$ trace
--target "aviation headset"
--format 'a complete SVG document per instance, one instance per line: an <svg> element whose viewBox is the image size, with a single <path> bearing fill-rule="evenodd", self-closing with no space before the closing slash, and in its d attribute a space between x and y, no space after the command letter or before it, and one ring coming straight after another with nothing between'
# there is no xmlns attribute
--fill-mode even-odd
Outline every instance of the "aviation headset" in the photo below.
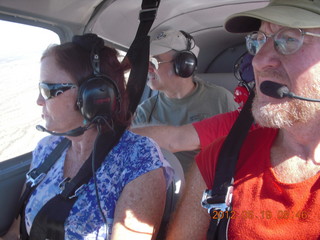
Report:
<svg viewBox="0 0 320 240"><path fill-rule="evenodd" d="M184 31L180 30L181 33L186 37L187 41L187 46L186 50L180 51L178 53L175 58L173 62L174 63L174 67L175 73L179 76L183 78L187 78L191 76L194 72L196 70L197 64L197 58L193 52L190 51L195 47L195 42L192 36Z"/></svg>
<svg viewBox="0 0 320 240"><path fill-rule="evenodd" d="M93 70L93 75L86 79L80 84L78 94L77 101L77 105L81 113L86 120L93 123L102 119L107 120L111 119L112 115L120 110L121 102L121 98L120 93L118 87L115 82L109 76L100 73L100 60L99 53L104 47L104 41L95 34L86 34L82 36L73 36L72 42L81 47L86 49L90 51L90 60Z"/></svg>
<svg viewBox="0 0 320 240"><path fill-rule="evenodd" d="M239 82L240 87L241 86L245 86L249 93L255 86L255 81L252 64L253 55L252 55L247 52L245 52L237 59L234 65L234 70L233 68L234 75Z"/></svg>

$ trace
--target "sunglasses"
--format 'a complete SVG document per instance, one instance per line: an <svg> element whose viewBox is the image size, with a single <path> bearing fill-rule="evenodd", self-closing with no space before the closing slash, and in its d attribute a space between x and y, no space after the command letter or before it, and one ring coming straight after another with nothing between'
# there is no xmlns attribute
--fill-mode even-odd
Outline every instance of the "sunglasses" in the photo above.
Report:
<svg viewBox="0 0 320 240"><path fill-rule="evenodd" d="M46 100L53 98L72 88L76 88L77 86L76 84L68 83L51 84L42 82L40 82L39 85L39 90L42 97Z"/></svg>
<svg viewBox="0 0 320 240"><path fill-rule="evenodd" d="M313 33L304 31L304 30L296 28L282 28L276 33L271 35L267 35L261 31L255 31L249 34L245 37L246 41L246 46L249 53L253 55L256 55L266 42L267 42L268 38L272 38L274 43L274 47L277 52L282 55L287 55L292 54L298 51L303 44L305 34L306 35L317 37L320 37L320 34Z"/></svg>
<svg viewBox="0 0 320 240"><path fill-rule="evenodd" d="M157 70L159 69L159 66L160 64L172 62L174 60L166 61L160 61L156 58L152 57L149 59L149 63Z"/></svg>

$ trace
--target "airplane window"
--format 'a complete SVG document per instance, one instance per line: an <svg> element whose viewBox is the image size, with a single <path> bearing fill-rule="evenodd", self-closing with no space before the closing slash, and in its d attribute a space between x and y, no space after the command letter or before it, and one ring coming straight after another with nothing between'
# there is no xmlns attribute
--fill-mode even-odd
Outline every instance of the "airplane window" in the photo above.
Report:
<svg viewBox="0 0 320 240"><path fill-rule="evenodd" d="M23 154L31 151L35 148L36 144L45 134L36 130L35 126L42 123L41 114L41 108L35 103L38 96L38 85L40 70L40 58L43 51L51 44L59 44L60 40L58 35L52 31L43 28L4 21L0 21L0 29L1 33L0 44L0 122L1 129L0 134L0 162Z"/></svg>

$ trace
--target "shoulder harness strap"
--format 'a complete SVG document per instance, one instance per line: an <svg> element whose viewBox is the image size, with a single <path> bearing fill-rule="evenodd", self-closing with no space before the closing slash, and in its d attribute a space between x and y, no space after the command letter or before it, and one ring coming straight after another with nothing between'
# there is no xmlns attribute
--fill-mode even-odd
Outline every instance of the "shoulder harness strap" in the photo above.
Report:
<svg viewBox="0 0 320 240"><path fill-rule="evenodd" d="M156 17L157 11L161 0L142 0L141 9L139 16L140 23L138 28L134 39L130 47L124 60L130 62L131 68L127 86L127 91L129 99L129 113L133 115L138 105L144 89L147 80L150 42L150 38L148 35L150 29Z"/></svg>
<svg viewBox="0 0 320 240"><path fill-rule="evenodd" d="M25 189L19 200L18 206L18 210L16 216L17 217L18 216L20 212L22 207L28 199L30 195L33 190L45 177L48 171L59 158L64 150L69 146L70 142L71 141L66 138L64 138L49 155L44 161L41 165L36 168L31 169L26 175L26 184Z"/></svg>
<svg viewBox="0 0 320 240"><path fill-rule="evenodd" d="M237 160L243 143L254 120L251 111L252 102L255 94L251 91L250 95L239 116L232 127L223 144L219 154L213 186L211 190L206 190L203 195L202 202L203 207L208 209L208 213L210 214L211 218L210 224L207 235L207 239L227 239L227 226L230 219L230 212L232 208L231 204L232 200L234 177Z"/></svg>
<svg viewBox="0 0 320 240"><path fill-rule="evenodd" d="M45 177L47 173L53 165L59 158L64 150L69 146L71 142L66 138L64 138L49 155L44 161L41 165L36 168L31 169L26 175L26 182L25 189L19 200L16 216L16 219L21 214L20 225L21 239L28 239L27 231L26 230L25 225L24 208L32 192Z"/></svg>
<svg viewBox="0 0 320 240"><path fill-rule="evenodd" d="M111 131L105 133L99 134L94 144L96 148L80 169L73 179L66 178L60 185L60 193L51 199L40 209L33 222L30 233L30 239L37 240L47 239L56 240L66 239L65 238L64 224L77 198L86 187L88 182L94 175L95 171L101 164L110 151L118 142L124 130L124 129L119 128L116 134Z"/></svg>

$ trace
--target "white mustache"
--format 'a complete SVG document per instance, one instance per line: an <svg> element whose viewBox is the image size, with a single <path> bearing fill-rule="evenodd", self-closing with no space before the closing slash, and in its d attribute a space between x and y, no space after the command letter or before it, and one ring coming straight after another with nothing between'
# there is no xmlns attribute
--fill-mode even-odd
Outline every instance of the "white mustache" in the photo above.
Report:
<svg viewBox="0 0 320 240"><path fill-rule="evenodd" d="M157 74L153 72L148 72L147 80L150 81L148 80L156 79L157 81L158 77Z"/></svg>
<svg viewBox="0 0 320 240"><path fill-rule="evenodd" d="M153 78L155 74L152 72L148 72L148 79L151 78Z"/></svg>

